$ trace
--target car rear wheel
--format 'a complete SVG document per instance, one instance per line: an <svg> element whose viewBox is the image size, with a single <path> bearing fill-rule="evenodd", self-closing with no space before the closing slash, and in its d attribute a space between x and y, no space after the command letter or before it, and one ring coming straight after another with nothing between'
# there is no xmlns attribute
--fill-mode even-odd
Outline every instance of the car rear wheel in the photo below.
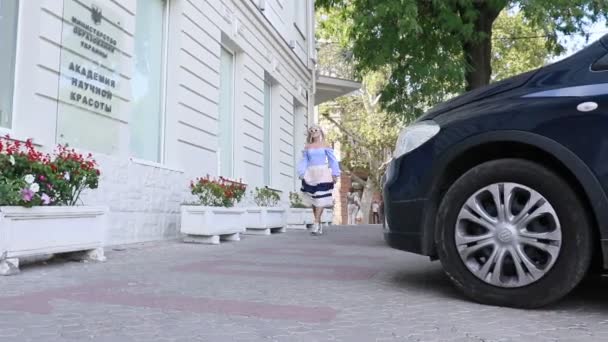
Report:
<svg viewBox="0 0 608 342"><path fill-rule="evenodd" d="M527 308L539 307L557 300L567 294L581 281L589 266L592 254L592 238L591 225L584 207L576 194L564 180L551 171L535 163L517 159L503 159L482 164L470 170L454 183L443 198L438 212L435 238L439 256L445 271L455 284L469 297L479 302L494 305Z"/></svg>

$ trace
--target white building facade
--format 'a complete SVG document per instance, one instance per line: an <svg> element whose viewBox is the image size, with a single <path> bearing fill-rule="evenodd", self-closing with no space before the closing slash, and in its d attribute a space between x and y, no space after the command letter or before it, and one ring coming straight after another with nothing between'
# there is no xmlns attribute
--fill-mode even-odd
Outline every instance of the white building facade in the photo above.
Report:
<svg viewBox="0 0 608 342"><path fill-rule="evenodd" d="M94 153L102 169L101 187L83 198L85 204L110 206L110 221L107 244L120 244L174 238L179 235L179 206L190 198L188 186L191 179L205 175L241 178L251 188L267 186L281 191L284 199L298 187L295 166L305 142L306 129L312 120L315 101L314 48L314 5L312 0L0 0L0 134L20 140L30 138L44 150L52 150L56 144L65 144Z"/></svg>

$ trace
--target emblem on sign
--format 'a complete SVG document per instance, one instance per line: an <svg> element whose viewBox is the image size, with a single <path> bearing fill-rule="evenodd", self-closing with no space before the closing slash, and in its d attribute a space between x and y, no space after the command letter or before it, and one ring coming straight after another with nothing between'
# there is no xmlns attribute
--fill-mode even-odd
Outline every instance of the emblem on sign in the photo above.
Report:
<svg viewBox="0 0 608 342"><path fill-rule="evenodd" d="M101 22L103 17L101 9L93 5L91 8L91 18L93 22L97 25L99 25Z"/></svg>

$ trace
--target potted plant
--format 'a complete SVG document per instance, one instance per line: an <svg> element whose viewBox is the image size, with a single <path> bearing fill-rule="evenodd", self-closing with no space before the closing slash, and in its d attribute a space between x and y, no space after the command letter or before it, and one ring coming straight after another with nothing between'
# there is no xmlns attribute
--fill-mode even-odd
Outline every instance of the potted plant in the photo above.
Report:
<svg viewBox="0 0 608 342"><path fill-rule="evenodd" d="M44 154L36 149L30 139L24 143L12 140L7 136L0 139L0 275L9 275L19 271L19 258L43 255L76 252L72 257L100 261L105 260L103 248L106 228L107 207L80 206L80 195L84 190L98 188L100 172L91 154L85 156L66 146L59 146L53 154Z"/></svg>
<svg viewBox="0 0 608 342"><path fill-rule="evenodd" d="M247 186L240 181L236 181L221 177L213 179L208 176L191 182L191 193L199 199L195 204L181 206L181 220L180 231L187 236L183 240L187 242L214 244L219 244L220 240L231 241L240 241L240 234L245 228L244 221L245 209L233 207L240 202L244 196Z"/></svg>
<svg viewBox="0 0 608 342"><path fill-rule="evenodd" d="M290 192L289 198L290 200L290 207L287 213L287 228L294 229L306 229L309 224L310 226L313 222L313 215L312 208L307 207L304 203L301 197L298 193L294 192Z"/></svg>
<svg viewBox="0 0 608 342"><path fill-rule="evenodd" d="M253 200L257 207L248 208L247 215L246 233L254 235L269 235L272 233L281 233L286 231L286 209L279 207L280 195L278 191L265 187L262 188L257 188L252 192Z"/></svg>

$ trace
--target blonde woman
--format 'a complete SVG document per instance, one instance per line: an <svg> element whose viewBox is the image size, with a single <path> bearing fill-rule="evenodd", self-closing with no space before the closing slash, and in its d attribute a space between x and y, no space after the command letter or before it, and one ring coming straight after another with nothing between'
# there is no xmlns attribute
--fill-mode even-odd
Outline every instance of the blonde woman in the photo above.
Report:
<svg viewBox="0 0 608 342"><path fill-rule="evenodd" d="M333 207L333 193L334 185L341 173L339 165L332 149L326 145L324 134L320 126L314 125L308 129L307 143L297 170L299 177L302 181L302 186L301 190L304 198L313 208L314 222L311 234L315 235L319 235L323 234L321 222L321 216L324 208Z"/></svg>

